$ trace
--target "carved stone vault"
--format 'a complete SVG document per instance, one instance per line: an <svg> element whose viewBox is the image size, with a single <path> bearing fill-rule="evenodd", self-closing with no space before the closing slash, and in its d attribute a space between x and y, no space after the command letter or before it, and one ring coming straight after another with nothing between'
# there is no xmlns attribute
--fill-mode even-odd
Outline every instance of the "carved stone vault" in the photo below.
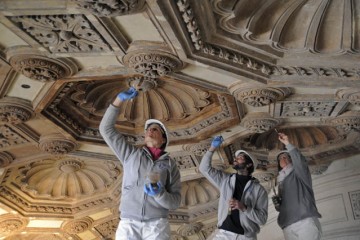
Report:
<svg viewBox="0 0 360 240"><path fill-rule="evenodd" d="M182 202L180 208L170 212L172 239L206 239L216 227L219 191L199 173L198 166L213 136L222 135L226 140L214 158L213 166L230 172L235 150L242 148L253 154L260 162L254 174L268 190L273 186L277 172L276 153L284 147L279 143L275 129L286 133L308 158L312 173L321 175L334 160L360 153L360 69L358 65L360 48L359 1L303 0L238 0L156 0L123 1L67 0L51 1L31 0L31 5L20 0L5 0L0 3L0 239L48 240L53 239L113 239L119 219L118 206L121 196L122 167L100 136L98 126L107 107L120 92L132 86L139 89L138 97L123 104L115 125L131 143L140 146L143 142L143 124L149 118L159 119L168 126L170 134L170 145L167 149L178 164L182 179Z"/></svg>

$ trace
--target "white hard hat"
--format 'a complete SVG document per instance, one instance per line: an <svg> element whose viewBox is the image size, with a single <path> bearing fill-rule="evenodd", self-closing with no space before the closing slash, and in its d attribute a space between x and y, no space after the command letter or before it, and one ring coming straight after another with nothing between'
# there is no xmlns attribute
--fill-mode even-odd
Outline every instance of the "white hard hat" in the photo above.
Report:
<svg viewBox="0 0 360 240"><path fill-rule="evenodd" d="M246 154L251 160L253 162L254 170L255 170L258 164L257 160L253 157L247 152L244 150L237 150L235 153L235 157L236 157L242 153Z"/></svg>
<svg viewBox="0 0 360 240"><path fill-rule="evenodd" d="M146 131L148 127L152 124L156 124L160 126L164 133L163 136L163 137L167 138L164 140L166 140L166 144L164 148L165 149L168 145L169 141L169 137L168 132L164 124L160 121L156 119L148 119L145 123L144 130Z"/></svg>

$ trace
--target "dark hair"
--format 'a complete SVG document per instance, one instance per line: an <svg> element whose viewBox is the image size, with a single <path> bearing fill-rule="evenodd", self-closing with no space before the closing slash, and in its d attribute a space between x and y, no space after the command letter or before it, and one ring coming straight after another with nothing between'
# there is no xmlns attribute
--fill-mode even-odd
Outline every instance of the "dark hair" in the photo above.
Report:
<svg viewBox="0 0 360 240"><path fill-rule="evenodd" d="M254 171L254 163L250 157L246 154L245 155L246 162L247 164L249 163L253 164L251 166L247 168L248 170L249 175L251 175Z"/></svg>
<svg viewBox="0 0 360 240"><path fill-rule="evenodd" d="M247 168L249 175L251 175L254 171L254 163L250 156L245 153L241 153L238 155L243 154L244 156L246 165L250 163L252 164L251 166Z"/></svg>
<svg viewBox="0 0 360 240"><path fill-rule="evenodd" d="M145 130L147 130L151 125L155 125L159 126L161 130L162 136L165 140L165 141L161 146L160 148L164 150L166 148L167 140L168 142L167 136L165 132L165 128L164 130L163 128L160 124L156 123L153 123L149 124Z"/></svg>

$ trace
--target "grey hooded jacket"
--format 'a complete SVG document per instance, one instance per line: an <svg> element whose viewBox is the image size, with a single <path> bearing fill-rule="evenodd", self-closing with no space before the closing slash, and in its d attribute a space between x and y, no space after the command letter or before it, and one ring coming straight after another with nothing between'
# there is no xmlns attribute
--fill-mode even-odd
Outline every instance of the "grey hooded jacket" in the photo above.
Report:
<svg viewBox="0 0 360 240"><path fill-rule="evenodd" d="M168 153L164 154L158 159L155 162L146 147L139 148L128 143L122 134L116 130L115 125L120 109L110 104L100 124L99 129L102 136L108 145L121 162L123 166L123 173L122 192L120 208L121 214L121 218L126 218L140 221L144 221L161 218L167 218L169 209L175 209L180 206L181 198L181 187L180 174L175 162L169 157ZM152 170L160 171L160 181L165 190L153 197L144 193L144 186L147 174Z"/></svg>
<svg viewBox="0 0 360 240"><path fill-rule="evenodd" d="M260 225L264 225L266 223L268 215L268 197L265 189L256 179L252 179L245 186L241 201L247 206L247 210L243 212L240 211L240 222L244 230L244 235L248 237L255 237L260 230ZM229 201L233 196L235 185L236 175L234 174L224 172L216 169L211 166L211 160L214 152L207 151L203 157L199 168L200 172L216 187L220 190L220 195L218 207L218 228L224 222L227 216L229 207Z"/></svg>
<svg viewBox="0 0 360 240"><path fill-rule="evenodd" d="M291 157L293 167L293 171L288 175L285 178L280 184L279 189L279 193L282 200L281 201L278 218L278 224L282 229L300 220L310 217L315 217L320 218L321 216L317 209L312 184L312 180L306 159L297 148L296 148L291 144L286 145L287 150Z"/></svg>

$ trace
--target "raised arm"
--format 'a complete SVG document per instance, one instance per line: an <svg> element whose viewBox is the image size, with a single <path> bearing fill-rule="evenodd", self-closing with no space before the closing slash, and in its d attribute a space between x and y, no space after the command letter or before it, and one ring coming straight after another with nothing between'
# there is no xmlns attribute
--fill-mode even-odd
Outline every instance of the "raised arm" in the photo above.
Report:
<svg viewBox="0 0 360 240"><path fill-rule="evenodd" d="M220 189L220 185L223 179L226 175L223 171L219 170L216 169L211 166L211 162L214 151L220 146L224 139L220 136L216 136L213 140L209 149L204 155L201 161L199 168L200 172L213 184Z"/></svg>
<svg viewBox="0 0 360 240"><path fill-rule="evenodd" d="M131 88L124 92L118 94L112 105L109 106L102 119L99 128L100 133L107 144L119 159L122 163L126 157L135 149L132 145L127 143L124 137L115 127L115 123L119 114L120 109L119 108L121 102L135 97L137 95L137 91L133 88Z"/></svg>
<svg viewBox="0 0 360 240"><path fill-rule="evenodd" d="M284 144L290 155L294 169L295 172L298 177L303 180L303 182L307 184L308 184L310 188L312 186L311 175L309 170L307 161L304 155L300 152L298 148L291 144L289 140L287 135L283 133L279 133L279 140Z"/></svg>

